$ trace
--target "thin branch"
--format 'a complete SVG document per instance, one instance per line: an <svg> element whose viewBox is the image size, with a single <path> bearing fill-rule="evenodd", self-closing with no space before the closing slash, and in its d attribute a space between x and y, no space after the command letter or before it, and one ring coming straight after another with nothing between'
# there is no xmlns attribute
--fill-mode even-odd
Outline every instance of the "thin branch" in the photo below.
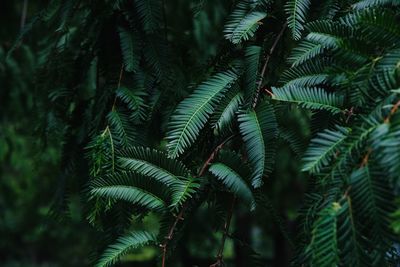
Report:
<svg viewBox="0 0 400 267"><path fill-rule="evenodd" d="M399 109L400 105L400 99L398 102L394 104L388 116L386 117L384 121L385 123L389 123L390 118L394 115L395 112Z"/></svg>
<svg viewBox="0 0 400 267"><path fill-rule="evenodd" d="M162 267L166 267L166 263L167 249L169 241L173 239L174 233L176 228L179 221L184 220L183 216L188 207L188 202L186 202L183 206L181 210L178 215L175 216L175 220L171 226L166 237L164 241L160 246L162 249ZM204 163L197 176L198 177L202 176L208 168L209 165L226 143L231 140L234 136L235 135L231 135L222 142L212 151L210 155Z"/></svg>
<svg viewBox="0 0 400 267"><path fill-rule="evenodd" d="M281 30L278 34L274 42L267 55L263 66L260 75L260 80L258 84L256 95L253 104L253 109L256 105L257 101L260 94L260 91L265 74L271 57L276 48L279 41L282 37L285 30L287 26L287 22L285 22Z"/></svg>
<svg viewBox="0 0 400 267"><path fill-rule="evenodd" d="M360 165L360 169L361 168L365 167L368 163L371 152L372 154L372 150L373 149L369 148L365 156L364 156Z"/></svg>
<svg viewBox="0 0 400 267"><path fill-rule="evenodd" d="M198 175L199 177L202 176L207 169L209 165L218 153L228 141L230 141L234 136L233 134L226 139L219 145L215 148L203 165Z"/></svg>
<svg viewBox="0 0 400 267"><path fill-rule="evenodd" d="M384 120L384 123L389 123L391 118L397 111L400 107L400 100L394 104L390 111L390 112ZM369 148L366 154L363 158L360 165L360 168L365 167L368 163L371 152L372 154L372 150L373 149Z"/></svg>
<svg viewBox="0 0 400 267"><path fill-rule="evenodd" d="M118 86L117 84L117 91L120 88L123 75L124 64L122 62L119 76ZM115 107L117 96L115 95L113 103L112 110L116 109L115 108Z"/></svg>
<svg viewBox="0 0 400 267"><path fill-rule="evenodd" d="M233 213L236 200L236 197L234 196L231 203L231 207L227 215L227 217L224 226L224 230L222 239L218 254L217 255L217 259L215 263L210 265L210 267L215 267L222 266L223 262L223 255L225 244L226 239L229 233L229 230Z"/></svg>

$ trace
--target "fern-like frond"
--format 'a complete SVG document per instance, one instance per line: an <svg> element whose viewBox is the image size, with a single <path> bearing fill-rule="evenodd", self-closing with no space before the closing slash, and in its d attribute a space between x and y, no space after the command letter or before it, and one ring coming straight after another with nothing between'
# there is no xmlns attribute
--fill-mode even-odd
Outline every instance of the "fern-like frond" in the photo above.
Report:
<svg viewBox="0 0 400 267"><path fill-rule="evenodd" d="M316 173L320 171L322 167L328 165L331 160L336 154L338 151L338 147L343 143L346 138L349 131L348 129L339 126L334 130L327 129L320 133L314 138L312 139L310 144L308 148L303 157L303 171L309 171L313 173Z"/></svg>
<svg viewBox="0 0 400 267"><path fill-rule="evenodd" d="M200 132L206 123L222 96L221 94L227 90L236 80L238 78L238 74L233 71L229 70L224 72L220 72L214 75L204 82L188 97L180 103L171 117L168 127L167 135L169 156L173 158L177 157L185 151L197 138Z"/></svg>
<svg viewBox="0 0 400 267"><path fill-rule="evenodd" d="M156 242L156 238L153 234L146 231L135 231L118 238L116 242L108 247L104 252L99 260L96 265L98 267L106 267L111 266L117 263L121 257L141 247L157 243Z"/></svg>
<svg viewBox="0 0 400 267"><path fill-rule="evenodd" d="M137 143L136 138L137 134L133 125L126 111L121 108L115 108L107 114L107 119L110 126L112 138L117 145L124 147L128 146L133 145Z"/></svg>
<svg viewBox="0 0 400 267"><path fill-rule="evenodd" d="M252 184L255 187L260 187L262 184L262 177L267 166L266 163L266 146L268 141L276 137L277 129L277 125L273 107L267 102L263 102L255 109L241 113L238 117L240 132L245 143L249 161L253 169Z"/></svg>
<svg viewBox="0 0 400 267"><path fill-rule="evenodd" d="M311 59L322 54L324 51L324 47L323 45L319 43L315 43L305 40L295 47L288 58L288 63L292 65L292 67L298 66Z"/></svg>
<svg viewBox="0 0 400 267"><path fill-rule="evenodd" d="M385 123L380 126L380 128L384 127L384 131L381 130L382 133L379 134L378 138L374 138L373 143L373 148L376 149L377 153L376 157L382 169L384 169L390 178L392 183L397 187L395 188L400 188L400 164L399 166L400 158L400 117L398 113L397 113L390 119L390 123Z"/></svg>
<svg viewBox="0 0 400 267"><path fill-rule="evenodd" d="M209 167L209 171L219 179L227 188L244 201L253 209L255 208L255 202L254 197L249 187L241 176L231 168L226 165L222 163L214 163Z"/></svg>
<svg viewBox="0 0 400 267"><path fill-rule="evenodd" d="M386 49L400 44L400 27L397 20L395 13L391 11L386 9L381 9L369 8L367 9L358 11L350 14L341 18L342 22L351 27L358 27L358 37L366 42L371 43L376 46L381 46L386 48Z"/></svg>
<svg viewBox="0 0 400 267"><path fill-rule="evenodd" d="M224 133L229 130L231 130L232 126L235 121L235 116L243 102L243 93L238 90L233 90L228 92L225 96L220 102L210 120L215 133L219 134L220 133Z"/></svg>
<svg viewBox="0 0 400 267"><path fill-rule="evenodd" d="M285 6L285 11L288 17L287 19L288 23L288 27L291 29L293 38L295 40L299 40L301 37L302 31L304 30L304 26L307 17L311 2L310 0L288 0L288 1Z"/></svg>
<svg viewBox="0 0 400 267"><path fill-rule="evenodd" d="M258 87L257 80L258 76L258 71L260 62L261 46L248 46L245 51L245 58L244 62L245 68L244 74L245 92L245 106L249 108L254 105L253 101L255 101L256 95L260 92L257 92Z"/></svg>
<svg viewBox="0 0 400 267"><path fill-rule="evenodd" d="M125 29L125 28L120 27L119 26L118 31L120 38L120 43L122 54L125 70L125 71L129 72L133 72L137 70L139 65L140 57L140 44L136 34Z"/></svg>
<svg viewBox="0 0 400 267"><path fill-rule="evenodd" d="M179 161L174 159L168 158L164 152L153 149L141 147L132 147L121 151L118 160L119 165L126 171L132 171L149 176L171 187L174 183L181 184L181 177L190 177L190 171Z"/></svg>
<svg viewBox="0 0 400 267"><path fill-rule="evenodd" d="M198 179L194 178L184 179L181 183L174 183L171 188L172 192L171 196L172 202L170 206L170 208L177 209L185 202L193 196L197 191L200 187L200 184Z"/></svg>
<svg viewBox="0 0 400 267"><path fill-rule="evenodd" d="M273 94L272 98L278 101L294 103L299 105L304 108L318 110L326 110L334 114L342 112L341 108L343 105L343 97L338 95L334 93L327 93L324 89L320 88L300 88L293 86L286 86L282 88L272 88Z"/></svg>
<svg viewBox="0 0 400 267"><path fill-rule="evenodd" d="M328 60L323 58L314 58L305 64L301 65L285 70L282 74L280 78L280 82L286 86L291 85L302 87L306 87L317 86L323 84L327 84L329 80L330 75L328 73L329 68L332 66L332 60Z"/></svg>
<svg viewBox="0 0 400 267"><path fill-rule="evenodd" d="M389 187L383 173L372 170L370 166L367 165L353 172L350 177L352 202L357 218L364 227L360 227L364 233L368 233L370 245L374 247L374 249L384 257L385 252L391 245L391 240L393 236L390 229L390 214L395 210L393 192Z"/></svg>
<svg viewBox="0 0 400 267"><path fill-rule="evenodd" d="M346 38L350 38L354 35L354 31L353 27L341 22L333 21L329 21L323 20L321 21L309 22L311 23L307 24L307 28L310 33L306 37L307 40L316 43L320 44L327 48L337 48L343 46L344 40Z"/></svg>
<svg viewBox="0 0 400 267"><path fill-rule="evenodd" d="M351 199L348 195L344 200L340 202L341 208L338 214L337 219L337 239L338 247L341 248L339 252L340 260L342 266L352 266L356 267L367 266L368 262L368 258L362 250L360 243L360 234L357 227L354 216L354 211L352 205Z"/></svg>
<svg viewBox="0 0 400 267"><path fill-rule="evenodd" d="M353 8L356 9L364 9L369 7L378 6L396 6L400 5L400 2L396 0L363 0L353 4Z"/></svg>
<svg viewBox="0 0 400 267"><path fill-rule="evenodd" d="M134 122L143 121L146 119L147 115L146 111L148 107L145 103L145 99L144 98L148 95L142 90L133 90L129 89L126 87L121 87L117 89L116 93L117 97L123 101L128 107L131 112L130 116Z"/></svg>
<svg viewBox="0 0 400 267"><path fill-rule="evenodd" d="M92 181L90 193L95 196L104 197L117 200L123 200L146 208L152 210L160 210L166 207L165 201L159 196L155 194L155 191L162 191L162 185L154 183L147 177L136 174L122 173L124 174L115 174L111 176L106 176L106 178L98 178Z"/></svg>
<svg viewBox="0 0 400 267"><path fill-rule="evenodd" d="M135 6L140 19L143 25L143 29L148 32L153 32L161 28L162 8L162 2L159 0L135 0Z"/></svg>
<svg viewBox="0 0 400 267"><path fill-rule="evenodd" d="M241 42L250 39L254 35L260 24L259 22L266 17L267 14L263 11L252 8L249 1L245 0L239 2L234 10L229 17L226 23L224 28L225 38L231 41L232 43L237 44Z"/></svg>
<svg viewBox="0 0 400 267"><path fill-rule="evenodd" d="M296 132L291 129L284 127L280 127L278 137L288 143L291 149L296 155L298 157L302 156L306 148L304 142L301 138Z"/></svg>
<svg viewBox="0 0 400 267"><path fill-rule="evenodd" d="M339 203L335 202L329 206L324 209L319 213L319 217L315 223L313 227L312 234L312 240L309 248L312 256L311 261L312 262L311 266L317 266L326 267L337 266L339 262L339 257L338 255L339 251L337 243L337 217L341 207Z"/></svg>

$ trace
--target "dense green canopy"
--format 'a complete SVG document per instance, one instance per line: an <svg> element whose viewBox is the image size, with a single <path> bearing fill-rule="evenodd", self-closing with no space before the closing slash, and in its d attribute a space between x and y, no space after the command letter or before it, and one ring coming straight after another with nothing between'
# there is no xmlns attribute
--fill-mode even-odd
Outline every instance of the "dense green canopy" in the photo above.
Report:
<svg viewBox="0 0 400 267"><path fill-rule="evenodd" d="M400 259L400 0L235 0L113 0L84 1L76 0L22 0L4 2L0 8L0 263L5 266L311 266L319 267L345 266L399 266Z"/></svg>

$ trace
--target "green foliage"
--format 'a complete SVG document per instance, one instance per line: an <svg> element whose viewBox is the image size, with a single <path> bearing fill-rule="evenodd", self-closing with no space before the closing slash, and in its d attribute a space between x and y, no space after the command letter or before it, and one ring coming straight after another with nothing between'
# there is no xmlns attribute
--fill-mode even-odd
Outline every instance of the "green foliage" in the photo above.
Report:
<svg viewBox="0 0 400 267"><path fill-rule="evenodd" d="M135 231L120 237L117 239L116 243L109 247L103 254L99 260L96 266L111 266L115 264L120 258L135 249L155 243L156 239L154 235L145 231Z"/></svg>
<svg viewBox="0 0 400 267"><path fill-rule="evenodd" d="M168 128L167 138L169 155L174 158L183 153L186 149L190 147L197 138L199 134L217 105L218 101L222 98L222 94L227 91L232 84L236 81L238 75L235 71L229 70L215 74L206 81L199 85L199 87L187 98L180 103L171 117Z"/></svg>
<svg viewBox="0 0 400 267"><path fill-rule="evenodd" d="M306 21L307 14L311 4L311 0L289 0L286 5L285 7L285 11L288 17L287 19L288 21L288 25L292 32L292 35L293 39L298 40L301 38L302 31L304 30L304 25Z"/></svg>
<svg viewBox="0 0 400 267"><path fill-rule="evenodd" d="M258 72L260 61L261 47L257 46L248 46L245 51L245 71L244 75L245 87L245 95L246 101L249 105L254 106L258 92L257 77L258 79Z"/></svg>
<svg viewBox="0 0 400 267"><path fill-rule="evenodd" d="M317 110L326 110L334 114L342 112L340 108L343 104L343 97L335 95L334 92L330 94L320 88L301 88L293 86L289 86L282 88L272 88L273 95L273 99L284 102L288 102L297 104L305 108Z"/></svg>
<svg viewBox="0 0 400 267"><path fill-rule="evenodd" d="M33 170L32 160L34 153L41 153L38 173L31 177L52 177L59 169L57 190L45 185L46 196L56 190L53 212L66 217L79 214L81 224L90 225L103 242L92 241L89 247L103 252L97 266L111 266L123 259L136 264L149 251L149 266L158 260L169 266L209 265L216 254L216 266L254 264L288 266L289 255L293 255L293 266L395 266L399 261L398 213L395 200L399 198L400 180L400 42L399 7L397 1L376 0L352 1L269 0L213 1L182 0L88 1L54 1L28 23L13 48L7 41L0 45L0 77L6 89L0 92L0 173L6 177L24 177ZM9 214L23 205L14 205L34 183L23 179L28 184L20 185L12 179L5 179L0 204L6 215L0 218L0 228L17 229ZM43 160L43 150L56 160L48 171L42 169L50 159ZM35 195L27 194L25 204L37 198L41 191L35 188ZM32 145L32 131L41 145ZM7 14L0 10L2 22L8 22ZM6 253L16 257L20 255L7 248ZM80 195L79 205L70 203ZM76 206L83 210L77 213L71 209ZM18 154L23 149L29 150L28 154ZM25 250L30 242L22 241ZM31 217L24 211L22 217Z"/></svg>
<svg viewBox="0 0 400 267"><path fill-rule="evenodd" d="M251 209L255 209L255 201L251 187L248 183L251 177L250 178L251 173L248 167L242 163L240 158L231 152L223 152L219 157L222 162L217 162L212 164L209 169L209 172L216 176L219 181L230 191L231 191L245 202Z"/></svg>
<svg viewBox="0 0 400 267"><path fill-rule="evenodd" d="M138 58L140 46L139 45L139 40L134 38L137 38L137 35L131 33L127 30L123 28L119 28L120 41L123 58L125 70L128 72L136 71L138 68L140 58Z"/></svg>
<svg viewBox="0 0 400 267"><path fill-rule="evenodd" d="M339 258L337 254L337 216L340 206L338 203L333 203L332 206L327 207L320 212L318 220L315 222L312 233L312 240L309 248L312 254L311 264L314 266L335 266L338 264Z"/></svg>
<svg viewBox="0 0 400 267"><path fill-rule="evenodd" d="M98 178L92 181L90 193L93 195L118 200L122 200L153 210L159 210L164 208L167 206L164 199L160 197L164 194L156 194L163 191L162 185L151 181L148 177L135 174L116 174L111 177L102 178Z"/></svg>
<svg viewBox="0 0 400 267"><path fill-rule="evenodd" d="M345 128L338 127L334 130L327 129L320 133L313 139L312 139L308 148L303 157L304 166L303 167L303 171L319 172L324 166L328 165L338 152L338 146L343 143L347 135L349 130Z"/></svg>
<svg viewBox="0 0 400 267"><path fill-rule="evenodd" d="M259 27L260 21L266 17L265 6L264 7L262 1L254 1L242 0L238 2L235 8L232 12L227 21L224 28L225 38L232 42L233 44L237 44L243 41L249 40L255 33Z"/></svg>
<svg viewBox="0 0 400 267"><path fill-rule="evenodd" d="M256 188L261 186L263 182L262 178L268 168L267 163L268 157L266 150L268 145L270 145L270 141L274 138L277 130L276 120L272 109L268 102L264 102L256 108L257 109L241 113L238 117L240 132L243 138L250 163L252 166L253 171L252 178L252 185Z"/></svg>

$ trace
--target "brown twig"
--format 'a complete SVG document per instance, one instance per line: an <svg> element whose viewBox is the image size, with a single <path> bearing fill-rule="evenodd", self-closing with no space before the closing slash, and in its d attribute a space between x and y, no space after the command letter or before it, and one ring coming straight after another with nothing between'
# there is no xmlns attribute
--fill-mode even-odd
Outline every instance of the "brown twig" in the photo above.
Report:
<svg viewBox="0 0 400 267"><path fill-rule="evenodd" d="M278 34L274 41L274 42L269 51L265 59L264 66L263 64L262 70L260 74L260 81L259 81L257 89L255 98L253 104L253 108L255 107L259 96L262 83L268 65L271 57L276 48L279 41L282 37L285 30L287 26L287 22L285 22L281 30Z"/></svg>
<svg viewBox="0 0 400 267"><path fill-rule="evenodd" d="M398 102L394 104L389 114L385 119L384 122L387 123L388 123L390 119L399 108L400 106L400 99Z"/></svg>
<svg viewBox="0 0 400 267"><path fill-rule="evenodd" d="M122 62L121 67L119 77L117 88L117 90L120 88L123 75L124 65ZM116 100L117 100L117 96L115 93L114 102L113 100L112 110L116 109L115 108Z"/></svg>
<svg viewBox="0 0 400 267"><path fill-rule="evenodd" d="M389 114L388 115L384 120L384 123L389 123L390 119L396 112L399 109L400 105L400 99L399 101L395 103L391 109ZM360 168L365 167L368 163L369 158L371 153L372 153L372 149L368 149L367 153L366 154L363 158L360 165Z"/></svg>
<svg viewBox="0 0 400 267"><path fill-rule="evenodd" d="M183 216L185 212L188 207L188 202L186 202L183 206L181 210L178 215L175 216L176 218L170 228L168 232L168 235L166 236L164 242L159 246L161 247L163 252L162 257L162 267L166 267L166 263L167 249L169 241L173 239L173 236L178 223L180 220L184 220ZM210 155L204 163L197 176L198 177L203 176L208 167L211 162L227 142L231 140L234 136L235 135L232 135L227 138L221 143L212 151Z"/></svg>
<svg viewBox="0 0 400 267"><path fill-rule="evenodd" d="M215 267L222 266L223 262L223 253L226 239L229 233L229 230L232 217L236 200L236 199L235 195L232 200L231 207L227 215L227 217L224 226L224 230L222 240L216 259L217 259L215 263L210 265L209 267Z"/></svg>
<svg viewBox="0 0 400 267"><path fill-rule="evenodd" d="M203 165L198 175L199 177L202 176L207 169L209 165L221 149L222 149L224 145L234 137L234 135L232 135L227 138L213 150L213 151Z"/></svg>
<svg viewBox="0 0 400 267"><path fill-rule="evenodd" d="M360 168L365 167L368 163L369 157L372 152L372 149L369 148L366 154L363 158L360 165Z"/></svg>

